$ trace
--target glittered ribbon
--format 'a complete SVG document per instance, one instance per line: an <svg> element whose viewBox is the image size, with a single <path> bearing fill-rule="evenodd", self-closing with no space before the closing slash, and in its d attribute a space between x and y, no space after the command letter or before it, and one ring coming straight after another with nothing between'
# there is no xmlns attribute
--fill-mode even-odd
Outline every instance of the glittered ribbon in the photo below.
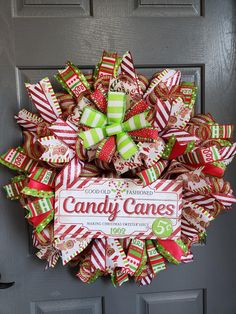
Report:
<svg viewBox="0 0 236 314"><path fill-rule="evenodd" d="M28 203L25 207L26 208L28 212L26 217L34 226L36 230L36 232L40 232L50 223L54 216L54 198L52 197L50 198L46 198L38 199L32 202Z"/></svg>
<svg viewBox="0 0 236 314"><path fill-rule="evenodd" d="M5 190L7 197L8 198L12 200L16 200L22 198L21 191L24 187L27 181L26 177L23 175L19 175L21 176L17 176L11 179L11 183L8 184L3 186L4 191Z"/></svg>
<svg viewBox="0 0 236 314"><path fill-rule="evenodd" d="M183 255L184 256L187 250L186 246L184 244L181 240L175 240L177 241L166 239L168 240L163 240L159 239L158 242L158 249L159 253L165 257L168 261L172 263L177 264L181 263L181 259Z"/></svg>
<svg viewBox="0 0 236 314"><path fill-rule="evenodd" d="M37 167L32 173L29 177L29 181L22 191L22 193L26 195L30 195L36 197L42 197L49 198L54 195L54 189L53 191L54 186L54 182L56 174L55 172L42 167Z"/></svg>
<svg viewBox="0 0 236 314"><path fill-rule="evenodd" d="M21 172L31 173L36 167L38 163L38 162L32 159L25 154L23 149L20 147L16 148L9 149L6 154L4 154L0 156L0 163L4 165L13 170L15 170Z"/></svg>
<svg viewBox="0 0 236 314"><path fill-rule="evenodd" d="M55 75L56 80L62 85L62 87L66 89L68 93L72 96L77 99L78 98L85 94L90 92L90 87L85 77L79 69L74 65L70 62L68 62L66 68L63 70L58 70L59 74Z"/></svg>

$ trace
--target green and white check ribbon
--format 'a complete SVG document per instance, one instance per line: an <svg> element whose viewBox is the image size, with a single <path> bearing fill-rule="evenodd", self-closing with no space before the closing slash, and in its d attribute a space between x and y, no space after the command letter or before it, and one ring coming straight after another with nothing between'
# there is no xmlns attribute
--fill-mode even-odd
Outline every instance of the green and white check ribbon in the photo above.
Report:
<svg viewBox="0 0 236 314"><path fill-rule="evenodd" d="M126 108L126 94L121 92L108 92L108 98L107 115L104 114L90 107L86 107L83 112L80 123L89 127L92 129L79 133L79 137L83 139L83 144L86 149L94 145L111 136L116 135L116 141L117 149L121 156L125 159L129 158L136 153L138 149L137 146L132 139L127 133L128 132L148 127L150 126L149 122L146 119L147 112L140 113L128 119L127 121L123 122Z"/></svg>

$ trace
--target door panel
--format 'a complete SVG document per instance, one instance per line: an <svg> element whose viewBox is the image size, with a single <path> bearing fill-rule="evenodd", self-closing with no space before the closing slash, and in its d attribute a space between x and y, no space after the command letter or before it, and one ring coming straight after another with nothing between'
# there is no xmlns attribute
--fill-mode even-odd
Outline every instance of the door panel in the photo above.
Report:
<svg viewBox="0 0 236 314"><path fill-rule="evenodd" d="M0 133L1 153L11 146L17 146L21 140L21 134L13 118L20 108L26 107L31 108L24 86L25 81L35 82L48 75L56 85L56 91L59 87L52 78L57 69L64 67L65 61L70 60L85 70L90 70L98 61L103 50L123 52L131 50L139 72L150 76L159 69L169 66L182 70L184 79L194 81L199 89L196 112L211 112L219 123L233 123L236 115L235 99L236 63L235 27L236 23L236 2L232 0L181 0L122 0L118 1L112 0L0 0ZM88 313L167 314L172 313L193 314L236 314L236 283L235 272L236 252L232 249L235 245L234 222L236 218L236 211L223 215L210 225L206 245L193 247L195 259L193 263L178 266L168 265L168 270L160 273L150 286L139 288L132 281L119 288L115 289L107 278L103 278L90 285L86 285L77 280L68 268L58 264L56 268L44 271L44 264L32 254L30 236L23 212L18 203L7 201L1 190L0 221L0 269L2 282L16 281L15 285L7 290L0 290L0 314L57 313ZM9 181L13 173L2 167L0 179L2 185ZM236 190L233 175L236 169L235 163L229 166L227 176Z"/></svg>
<svg viewBox="0 0 236 314"><path fill-rule="evenodd" d="M184 313L199 314L204 314L204 290L187 290L189 291L170 292L143 294L138 297L139 311L136 313L141 314L155 314L158 310L158 314L180 314Z"/></svg>
<svg viewBox="0 0 236 314"><path fill-rule="evenodd" d="M31 302L31 314L61 314L65 313L72 314L102 314L102 299L100 298L85 298L83 299L79 299L57 300Z"/></svg>

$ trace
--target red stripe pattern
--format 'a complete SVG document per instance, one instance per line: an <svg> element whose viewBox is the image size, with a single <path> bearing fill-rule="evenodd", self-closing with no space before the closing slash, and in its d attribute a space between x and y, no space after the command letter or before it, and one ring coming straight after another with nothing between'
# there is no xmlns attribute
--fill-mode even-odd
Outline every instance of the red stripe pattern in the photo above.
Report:
<svg viewBox="0 0 236 314"><path fill-rule="evenodd" d="M39 124L44 122L44 120L35 114L32 113L27 111L26 109L22 109L15 117L16 120L19 125L25 129L32 132L36 132L37 128L37 127Z"/></svg>
<svg viewBox="0 0 236 314"><path fill-rule="evenodd" d="M105 271L106 269L106 239L102 238L104 239L98 239L94 240L91 250L91 268L93 272L99 269L102 271Z"/></svg>
<svg viewBox="0 0 236 314"><path fill-rule="evenodd" d="M78 138L76 131L76 128L72 122L71 124L68 120L67 122L63 120L60 118L58 118L49 128L53 133L54 135L64 142L69 146L73 148L75 148L75 145Z"/></svg>
<svg viewBox="0 0 236 314"><path fill-rule="evenodd" d="M127 76L132 79L132 80L135 84L136 88L136 93L137 93L141 95L143 94L139 81L138 77L135 71L134 65L131 53L128 51L123 55L122 62L121 60L119 71L118 69L119 74L123 74Z"/></svg>
<svg viewBox="0 0 236 314"><path fill-rule="evenodd" d="M62 113L62 112L48 77L46 77L36 84L26 84L26 87L30 97L33 103L42 117L46 122L51 123L55 121Z"/></svg>

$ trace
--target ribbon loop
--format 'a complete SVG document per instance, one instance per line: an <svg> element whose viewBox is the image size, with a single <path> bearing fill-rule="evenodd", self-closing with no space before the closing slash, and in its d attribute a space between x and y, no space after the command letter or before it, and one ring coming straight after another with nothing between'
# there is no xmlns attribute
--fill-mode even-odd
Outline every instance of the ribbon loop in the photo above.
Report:
<svg viewBox="0 0 236 314"><path fill-rule="evenodd" d="M85 108L81 117L80 123L85 125L91 127L95 128L100 127L100 128L106 125L107 123L107 119L106 115L90 107L85 107Z"/></svg>
<svg viewBox="0 0 236 314"><path fill-rule="evenodd" d="M101 128L95 128L82 132L80 132L79 135L83 140L83 144L85 148L88 148L94 145L95 145L101 141L106 138L106 133L105 129Z"/></svg>
<svg viewBox="0 0 236 314"><path fill-rule="evenodd" d="M124 133L117 134L116 138L117 140L117 149L123 159L128 159L136 153L138 149L136 144L134 143L132 139L127 133L123 132Z"/></svg>
<svg viewBox="0 0 236 314"><path fill-rule="evenodd" d="M128 132L131 131L138 130L146 127L150 127L151 126L149 122L146 120L147 112L148 111L146 111L139 114L133 116L123 123L122 124L124 131Z"/></svg>
<svg viewBox="0 0 236 314"><path fill-rule="evenodd" d="M108 103L107 112L108 124L117 123L119 123L123 121L126 107L126 94L122 92L111 92L111 90L108 94Z"/></svg>

